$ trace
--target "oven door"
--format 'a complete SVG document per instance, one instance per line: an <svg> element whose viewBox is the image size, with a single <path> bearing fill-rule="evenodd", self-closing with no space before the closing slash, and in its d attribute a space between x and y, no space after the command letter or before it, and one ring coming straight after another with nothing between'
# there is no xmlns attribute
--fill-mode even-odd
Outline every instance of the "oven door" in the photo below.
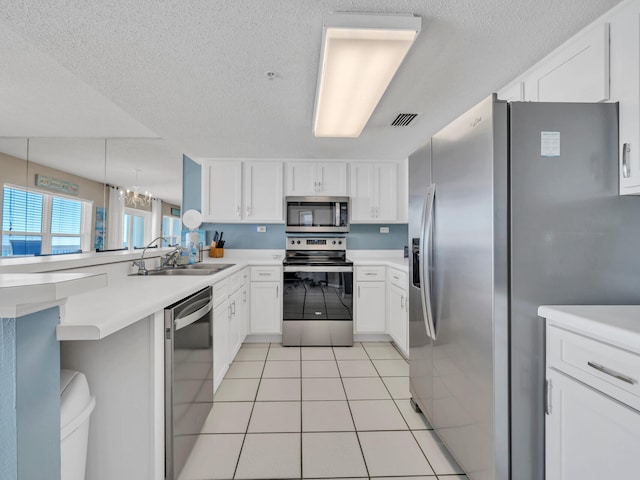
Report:
<svg viewBox="0 0 640 480"><path fill-rule="evenodd" d="M283 321L283 346L297 345L310 346L353 345L353 266L284 266Z"/></svg>
<svg viewBox="0 0 640 480"><path fill-rule="evenodd" d="M348 197L287 197L286 202L286 232L324 233L329 232L349 232L349 201Z"/></svg>

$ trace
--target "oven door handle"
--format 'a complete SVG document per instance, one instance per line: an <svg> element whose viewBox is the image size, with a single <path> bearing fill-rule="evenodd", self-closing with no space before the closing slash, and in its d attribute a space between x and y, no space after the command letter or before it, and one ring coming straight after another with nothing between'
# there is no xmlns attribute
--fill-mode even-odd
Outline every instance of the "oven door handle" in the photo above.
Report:
<svg viewBox="0 0 640 480"><path fill-rule="evenodd" d="M311 266L297 265L295 266L284 266L283 269L284 272L311 272L309 273L320 272L322 273L327 272L353 272L353 266Z"/></svg>
<svg viewBox="0 0 640 480"><path fill-rule="evenodd" d="M195 322L211 311L213 306L213 299L206 299L207 303L201 308L183 317L179 317L174 320L174 330L179 330Z"/></svg>

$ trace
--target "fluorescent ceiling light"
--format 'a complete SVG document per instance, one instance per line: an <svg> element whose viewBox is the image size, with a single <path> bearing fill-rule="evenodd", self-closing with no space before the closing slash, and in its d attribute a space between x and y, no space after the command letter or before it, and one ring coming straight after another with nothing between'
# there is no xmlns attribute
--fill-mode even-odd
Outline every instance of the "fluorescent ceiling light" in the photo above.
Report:
<svg viewBox="0 0 640 480"><path fill-rule="evenodd" d="M342 14L329 17L324 25L320 72L316 97L314 124L314 136L319 137L358 137L412 45L421 27L421 17L400 15L386 16L367 14Z"/></svg>

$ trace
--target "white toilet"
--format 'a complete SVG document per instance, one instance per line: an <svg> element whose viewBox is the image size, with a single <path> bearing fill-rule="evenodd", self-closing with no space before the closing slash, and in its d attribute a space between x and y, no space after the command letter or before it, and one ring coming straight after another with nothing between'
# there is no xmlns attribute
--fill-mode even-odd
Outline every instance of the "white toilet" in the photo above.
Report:
<svg viewBox="0 0 640 480"><path fill-rule="evenodd" d="M60 379L61 425L61 480L85 480L85 474L90 417L95 405L95 398L91 395L86 377L83 373L71 370L61 370Z"/></svg>

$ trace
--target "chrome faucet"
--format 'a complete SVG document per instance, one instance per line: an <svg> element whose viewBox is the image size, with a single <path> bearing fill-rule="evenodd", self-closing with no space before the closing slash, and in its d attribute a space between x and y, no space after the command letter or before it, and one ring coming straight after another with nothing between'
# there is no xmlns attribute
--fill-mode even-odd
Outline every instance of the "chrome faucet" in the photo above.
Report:
<svg viewBox="0 0 640 480"><path fill-rule="evenodd" d="M133 265L138 267L137 275L147 275L148 271L145 266L144 260L144 256L148 248L151 247L154 242L161 239L168 242L163 236L158 236L149 242L144 248L141 256L139 260L133 261Z"/></svg>
<svg viewBox="0 0 640 480"><path fill-rule="evenodd" d="M162 259L162 266L168 267L169 266L175 267L178 263L178 258L182 252L182 247L176 244L174 250L166 254Z"/></svg>

